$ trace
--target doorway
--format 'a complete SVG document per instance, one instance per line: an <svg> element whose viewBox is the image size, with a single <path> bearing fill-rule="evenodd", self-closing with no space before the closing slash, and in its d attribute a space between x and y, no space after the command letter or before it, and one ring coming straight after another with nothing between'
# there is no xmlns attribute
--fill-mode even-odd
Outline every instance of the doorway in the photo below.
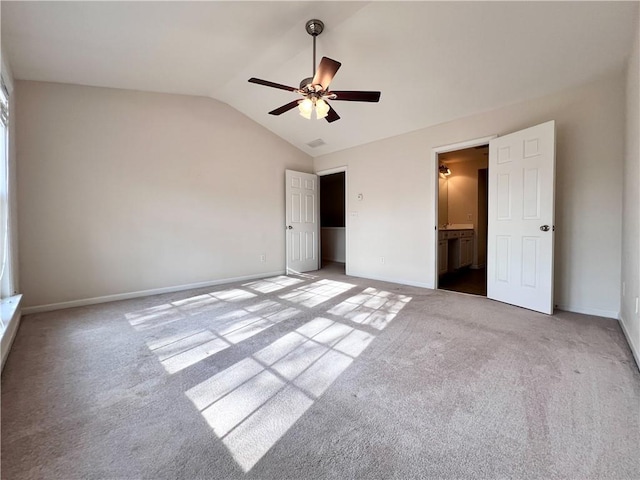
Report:
<svg viewBox="0 0 640 480"><path fill-rule="evenodd" d="M487 296L487 275L486 270L487 244L488 196L488 162L489 150L488 143L437 154L438 172L438 220L437 233L438 237L437 262L438 267L437 288L452 291L483 296Z"/></svg>
<svg viewBox="0 0 640 480"><path fill-rule="evenodd" d="M320 234L321 268L334 270L340 273L346 274L346 170L341 171L319 172L320 200Z"/></svg>
<svg viewBox="0 0 640 480"><path fill-rule="evenodd" d="M501 136L496 135L433 148L431 158L434 197L433 210L434 227L432 267L434 288L441 288L440 274L448 273L450 254L459 266L468 261L470 242L477 249L475 230L469 228L464 234L454 228L447 209L446 217L439 216L440 166L444 175L449 172L447 153L489 145L489 164L487 172L487 237L485 264L486 270L486 296L491 299L547 314L553 314L554 273L555 137L555 120L549 121ZM447 202L452 186L451 182L446 183ZM465 239L454 243L449 251L449 240Z"/></svg>

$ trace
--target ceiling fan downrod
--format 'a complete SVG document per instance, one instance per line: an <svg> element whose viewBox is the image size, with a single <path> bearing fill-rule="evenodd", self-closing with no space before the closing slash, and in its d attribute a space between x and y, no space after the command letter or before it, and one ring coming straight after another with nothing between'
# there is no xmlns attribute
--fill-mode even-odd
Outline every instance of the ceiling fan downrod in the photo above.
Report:
<svg viewBox="0 0 640 480"><path fill-rule="evenodd" d="M316 19L312 19L306 22L305 28L308 34L313 37L313 63L312 74L311 78L315 77L316 69L316 37L321 34L324 29L324 23L320 20Z"/></svg>

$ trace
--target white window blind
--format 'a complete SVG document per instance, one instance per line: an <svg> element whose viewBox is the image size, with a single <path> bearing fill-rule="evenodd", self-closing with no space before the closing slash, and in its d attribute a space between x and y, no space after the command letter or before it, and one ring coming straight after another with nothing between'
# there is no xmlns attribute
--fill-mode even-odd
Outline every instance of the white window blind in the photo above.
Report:
<svg viewBox="0 0 640 480"><path fill-rule="evenodd" d="M8 96L7 89L4 82L0 82L1 90L0 98L1 100L1 104L0 121L2 122L2 126L6 129L8 126Z"/></svg>

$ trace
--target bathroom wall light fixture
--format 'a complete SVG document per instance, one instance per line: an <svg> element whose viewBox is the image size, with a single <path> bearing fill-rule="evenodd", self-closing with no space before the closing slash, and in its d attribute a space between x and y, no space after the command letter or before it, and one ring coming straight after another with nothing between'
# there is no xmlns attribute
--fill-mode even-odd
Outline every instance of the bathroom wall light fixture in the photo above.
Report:
<svg viewBox="0 0 640 480"><path fill-rule="evenodd" d="M450 169L445 165L444 164L440 164L439 169L439 173L445 176L449 176L451 173Z"/></svg>

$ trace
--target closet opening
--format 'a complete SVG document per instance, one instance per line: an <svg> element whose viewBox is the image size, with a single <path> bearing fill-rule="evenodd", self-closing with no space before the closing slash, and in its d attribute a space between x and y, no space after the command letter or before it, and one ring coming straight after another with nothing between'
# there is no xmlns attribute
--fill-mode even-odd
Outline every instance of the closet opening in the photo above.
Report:
<svg viewBox="0 0 640 480"><path fill-rule="evenodd" d="M321 269L328 268L345 274L346 258L346 171L341 171L336 173L325 174L319 173L320 197L320 235Z"/></svg>

